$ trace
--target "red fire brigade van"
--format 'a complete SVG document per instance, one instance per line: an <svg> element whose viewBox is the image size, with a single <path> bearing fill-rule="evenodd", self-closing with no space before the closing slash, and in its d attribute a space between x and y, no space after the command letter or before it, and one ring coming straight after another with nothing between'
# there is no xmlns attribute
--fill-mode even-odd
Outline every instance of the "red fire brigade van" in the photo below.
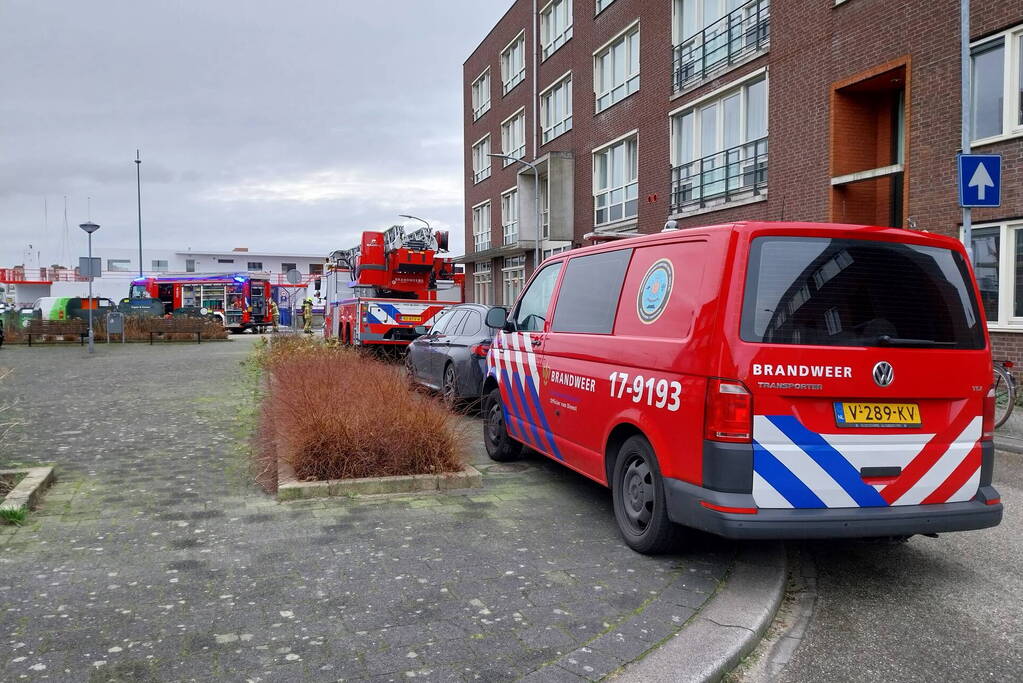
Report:
<svg viewBox="0 0 1023 683"><path fill-rule="evenodd" d="M679 524L734 538L790 538L896 536L983 528L999 524L1003 507L992 483L993 393L990 349L977 287L962 245L952 238L898 229L798 223L742 223L663 232L568 252L545 261L519 297L510 315L497 307L486 322L500 331L488 356L484 437L492 459L509 460L526 445L611 488L616 519L627 544L641 552L658 552L674 545Z"/></svg>

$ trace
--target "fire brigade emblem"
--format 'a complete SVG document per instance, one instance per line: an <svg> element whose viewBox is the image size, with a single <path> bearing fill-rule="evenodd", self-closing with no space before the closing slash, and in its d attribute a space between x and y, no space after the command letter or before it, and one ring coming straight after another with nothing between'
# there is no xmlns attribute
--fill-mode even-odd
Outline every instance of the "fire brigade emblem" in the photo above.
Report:
<svg viewBox="0 0 1023 683"><path fill-rule="evenodd" d="M548 384L550 376L550 369L549 365L545 362L542 367L541 371L543 384L545 386Z"/></svg>
<svg viewBox="0 0 1023 683"><path fill-rule="evenodd" d="M643 323L651 324L657 320L665 310L670 295L674 277L673 265L668 259L661 259L654 263L647 272L640 287L637 300L637 315Z"/></svg>

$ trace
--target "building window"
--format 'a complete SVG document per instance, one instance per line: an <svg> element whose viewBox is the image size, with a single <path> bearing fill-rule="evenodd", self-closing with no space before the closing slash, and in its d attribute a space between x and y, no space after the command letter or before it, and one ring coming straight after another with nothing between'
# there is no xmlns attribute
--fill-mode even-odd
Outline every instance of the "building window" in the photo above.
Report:
<svg viewBox="0 0 1023 683"><path fill-rule="evenodd" d="M545 143L572 129L572 80L571 73L567 73L564 77L544 91L541 95L541 113L542 143Z"/></svg>
<svg viewBox="0 0 1023 683"><path fill-rule="evenodd" d="M263 270L263 266L262 262L247 262L247 270L250 271L259 272Z"/></svg>
<svg viewBox="0 0 1023 683"><path fill-rule="evenodd" d="M472 211L472 219L474 243L474 251L479 252L489 249L491 245L491 205L489 200L483 203L474 207Z"/></svg>
<svg viewBox="0 0 1023 683"><path fill-rule="evenodd" d="M596 100L596 111L600 112L625 98L638 90L640 85L640 29L637 23L596 53L594 67L594 85Z"/></svg>
<svg viewBox="0 0 1023 683"><path fill-rule="evenodd" d="M595 14L599 14L601 12L607 7L615 1L613 0L596 0L595 5Z"/></svg>
<svg viewBox="0 0 1023 683"><path fill-rule="evenodd" d="M593 154L594 224L598 226L636 217L638 212L638 138L635 136L607 146Z"/></svg>
<svg viewBox="0 0 1023 683"><path fill-rule="evenodd" d="M501 64L503 92L505 95L525 79L525 38L523 30L505 49L501 55Z"/></svg>
<svg viewBox="0 0 1023 683"><path fill-rule="evenodd" d="M984 140L1006 136L1023 135L1023 27L1017 27L996 37L977 44L972 49L971 131L973 140Z"/></svg>
<svg viewBox="0 0 1023 683"><path fill-rule="evenodd" d="M767 186L767 78L760 77L718 97L677 113L671 119L672 188L671 195L671 211L676 212L704 207L709 200L727 201L764 192Z"/></svg>
<svg viewBox="0 0 1023 683"><path fill-rule="evenodd" d="M232 258L218 258L217 261L220 264L234 264L234 259Z"/></svg>
<svg viewBox="0 0 1023 683"><path fill-rule="evenodd" d="M541 35L541 51L542 59L546 59L572 37L573 20L572 13L572 0L552 0L542 10L540 15Z"/></svg>
<svg viewBox="0 0 1023 683"><path fill-rule="evenodd" d="M491 291L492 293L492 270L490 262L476 262L474 265L474 301L481 304L490 305L492 302Z"/></svg>
<svg viewBox="0 0 1023 683"><path fill-rule="evenodd" d="M501 127L502 149L504 154L515 159L522 159L525 155L526 146L525 135L525 117L524 108L502 123ZM503 159L503 166L507 166L515 162L511 159Z"/></svg>
<svg viewBox="0 0 1023 683"><path fill-rule="evenodd" d="M972 230L973 267L981 294L981 303L990 326L1023 329L1023 223L1010 223L979 225Z"/></svg>
<svg viewBox="0 0 1023 683"><path fill-rule="evenodd" d="M152 260L152 270L157 271L169 271L169 264L167 260Z"/></svg>
<svg viewBox="0 0 1023 683"><path fill-rule="evenodd" d="M504 258L502 270L503 288L503 297L502 301L505 306L511 306L522 289L525 279L525 255Z"/></svg>
<svg viewBox="0 0 1023 683"><path fill-rule="evenodd" d="M310 264L309 269L309 275L323 275L323 268L324 268L323 264L316 263L314 264Z"/></svg>
<svg viewBox="0 0 1023 683"><path fill-rule="evenodd" d="M478 183L489 177L491 173L490 140L489 134L474 144L472 148L472 155L474 178L474 183Z"/></svg>
<svg viewBox="0 0 1023 683"><path fill-rule="evenodd" d="M540 217L541 223L541 239L549 239L550 235L550 208L549 175L540 175L539 196L541 211Z"/></svg>
<svg viewBox="0 0 1023 683"><path fill-rule="evenodd" d="M503 243L507 245L518 243L519 229L519 218L518 193L515 188L503 194L501 198L501 211L503 234Z"/></svg>
<svg viewBox="0 0 1023 683"><path fill-rule="evenodd" d="M557 254L567 251L571 249L571 244L566 244L566 245L558 247L546 249L542 251L542 259L545 260L550 257Z"/></svg>
<svg viewBox="0 0 1023 683"><path fill-rule="evenodd" d="M769 46L770 0L673 0L673 87L676 92L700 83L715 71L746 61Z"/></svg>
<svg viewBox="0 0 1023 683"><path fill-rule="evenodd" d="M185 268L186 272L192 273L196 271L196 259L186 259Z"/></svg>
<svg viewBox="0 0 1023 683"><path fill-rule="evenodd" d="M472 84L472 92L471 96L473 111L473 120L477 120L489 110L491 98L490 93L490 72L488 67Z"/></svg>
<svg viewBox="0 0 1023 683"><path fill-rule="evenodd" d="M286 274L292 270L297 270L297 263L281 263L281 272Z"/></svg>
<svg viewBox="0 0 1023 683"><path fill-rule="evenodd" d="M127 259L107 259L107 271L114 272L132 272L131 261Z"/></svg>

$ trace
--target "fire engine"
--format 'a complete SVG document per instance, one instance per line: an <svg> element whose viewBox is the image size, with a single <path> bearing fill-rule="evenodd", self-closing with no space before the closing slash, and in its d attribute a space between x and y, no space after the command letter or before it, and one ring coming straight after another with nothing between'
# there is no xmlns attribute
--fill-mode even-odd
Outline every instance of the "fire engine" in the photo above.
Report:
<svg viewBox="0 0 1023 683"><path fill-rule="evenodd" d="M431 325L434 319L448 307L463 301L464 274L456 272L452 259L437 256L447 251L448 233L424 227L409 232L400 224L383 231L364 231L359 246L333 252L329 257L329 267L323 278L322 293L326 298L324 335L355 346L406 346L418 335L417 328Z"/></svg>
<svg viewBox="0 0 1023 683"><path fill-rule="evenodd" d="M266 329L273 322L268 301L270 294L269 274L237 273L217 273L205 274L185 273L136 278L131 281L129 300L150 299L162 301L165 314L186 312L217 317L225 327L234 332L239 332L252 328L258 332Z"/></svg>

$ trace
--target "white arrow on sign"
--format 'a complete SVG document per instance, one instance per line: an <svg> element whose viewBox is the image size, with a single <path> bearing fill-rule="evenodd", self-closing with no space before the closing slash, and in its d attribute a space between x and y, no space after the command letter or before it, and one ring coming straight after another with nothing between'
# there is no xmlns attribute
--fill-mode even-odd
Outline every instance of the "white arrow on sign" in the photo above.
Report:
<svg viewBox="0 0 1023 683"><path fill-rule="evenodd" d="M969 187L976 187L978 199L984 202L987 187L994 187L994 183L983 162L979 162L977 166L976 170L968 184Z"/></svg>

